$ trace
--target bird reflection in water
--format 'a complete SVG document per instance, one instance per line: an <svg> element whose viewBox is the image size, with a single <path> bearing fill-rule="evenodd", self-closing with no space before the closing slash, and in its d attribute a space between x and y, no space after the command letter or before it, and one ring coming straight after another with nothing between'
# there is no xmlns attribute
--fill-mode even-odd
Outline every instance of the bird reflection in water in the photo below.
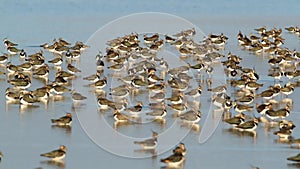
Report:
<svg viewBox="0 0 300 169"><path fill-rule="evenodd" d="M269 121L266 117L262 116L259 118L259 120L263 125L266 132L269 132L273 129L278 127L279 125L279 123L274 121Z"/></svg>
<svg viewBox="0 0 300 169"><path fill-rule="evenodd" d="M58 95L53 95L52 100L52 101L56 102L57 101L66 101L66 98L62 95L60 95L56 94Z"/></svg>
<svg viewBox="0 0 300 169"><path fill-rule="evenodd" d="M132 125L132 122L128 121L124 122L115 121L117 122L114 122L114 127L113 125L114 129L118 130L120 127L124 127L127 126Z"/></svg>
<svg viewBox="0 0 300 169"><path fill-rule="evenodd" d="M72 130L72 126L68 125L52 125L51 128L54 129L65 131L66 134L71 134Z"/></svg>
<svg viewBox="0 0 300 169"><path fill-rule="evenodd" d="M275 143L286 144L290 144L291 143L291 139L293 138L285 139L287 138L279 138L274 140Z"/></svg>
<svg viewBox="0 0 300 169"><path fill-rule="evenodd" d="M181 122L180 128L181 127L191 129L193 131L197 133L200 133L201 127L199 124L188 123L186 122Z"/></svg>
<svg viewBox="0 0 300 169"><path fill-rule="evenodd" d="M225 111L224 113L223 111L222 118L223 122L224 121L228 119L232 118L232 113L229 111Z"/></svg>
<svg viewBox="0 0 300 169"><path fill-rule="evenodd" d="M197 100L192 100L194 101L188 101L187 105L188 105L189 108L196 110L200 110L202 105L201 106L201 102Z"/></svg>
<svg viewBox="0 0 300 169"><path fill-rule="evenodd" d="M65 162L62 160L47 160L39 162L44 165L50 166L54 167L58 169L65 169L66 167Z"/></svg>
<svg viewBox="0 0 300 169"><path fill-rule="evenodd" d="M48 77L36 77L35 79L39 81L41 83L46 85L47 84L49 80Z"/></svg>
<svg viewBox="0 0 300 169"><path fill-rule="evenodd" d="M174 167L164 166L162 167L160 168L162 169L175 169ZM177 169L184 169L184 166L180 166L178 167L175 168Z"/></svg>
<svg viewBox="0 0 300 169"><path fill-rule="evenodd" d="M165 128L166 126L166 119L162 118L160 119L155 119L151 122L157 123L155 124L160 125L161 128Z"/></svg>
<svg viewBox="0 0 300 169"><path fill-rule="evenodd" d="M49 102L49 100L47 99L41 99L40 102L44 104L44 109L47 110L48 110Z"/></svg>
<svg viewBox="0 0 300 169"><path fill-rule="evenodd" d="M123 127L131 125L142 125L143 123L141 117L135 116L128 116L131 118L126 120L128 121L116 121L114 122L114 126L113 126L115 130L116 128L116 131L119 127Z"/></svg>
<svg viewBox="0 0 300 169"><path fill-rule="evenodd" d="M185 167L185 162L187 161L184 160L181 165L180 165L176 167L168 166L164 166L159 169L184 169Z"/></svg>
<svg viewBox="0 0 300 169"><path fill-rule="evenodd" d="M38 108L41 106L37 105L26 105L20 104L19 108L19 112L21 113L28 112L32 111L34 108Z"/></svg>
<svg viewBox="0 0 300 169"><path fill-rule="evenodd" d="M232 134L236 135L240 137L253 137L254 141L255 139L256 141L257 135L256 131L240 131L236 129L232 128L228 129L226 129L223 131L228 132Z"/></svg>
<svg viewBox="0 0 300 169"><path fill-rule="evenodd" d="M19 106L19 101L12 101L8 100L10 101L6 101L6 109L5 109L7 113L9 111L11 107L15 105L18 106Z"/></svg>
<svg viewBox="0 0 300 169"><path fill-rule="evenodd" d="M295 162L293 163L289 163L286 165L290 168L300 168L300 163Z"/></svg>
<svg viewBox="0 0 300 169"><path fill-rule="evenodd" d="M157 157L157 153L156 149L137 149L135 150L134 151L134 152L147 154L151 154L152 155L152 159L156 159Z"/></svg>

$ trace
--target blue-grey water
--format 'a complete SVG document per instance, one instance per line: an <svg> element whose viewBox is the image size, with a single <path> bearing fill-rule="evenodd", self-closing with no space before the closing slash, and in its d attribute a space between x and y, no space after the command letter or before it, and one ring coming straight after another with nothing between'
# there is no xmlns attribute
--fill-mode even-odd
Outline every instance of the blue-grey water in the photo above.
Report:
<svg viewBox="0 0 300 169"><path fill-rule="evenodd" d="M109 22L122 16L138 12L165 12L185 18L197 26L205 33L223 33L229 37L224 53L231 52L243 58L241 65L251 67L255 66L256 70L262 74L260 82L268 84L274 83L266 74L267 67L261 61L267 62L263 58L242 50L237 45L236 36L239 30L249 34L253 29L264 25L269 28L278 27L282 28L292 25L299 26L300 4L297 0L283 1L261 0L245 1L232 0L228 1L215 0L209 1L170 1L111 1L87 2L82 0L56 1L15 1L3 0L0 6L1 15L0 40L6 37L17 43L29 53L37 52L41 49L28 46L50 42L55 38L62 37L71 42L81 41L86 42L94 32ZM72 168L76 169L83 168L159 168L164 165L159 162L160 159L170 155L171 151L161 154L154 158L133 159L118 156L102 149L91 140L82 128L74 112L74 120L71 128L56 128L51 126L50 119L59 117L64 115L66 111L71 112L72 102L69 94L64 94L65 101L55 101L51 100L47 106L39 103L39 107L21 110L18 104L6 104L4 95L7 85L5 76L1 75L0 120L0 150L5 154L0 164L0 169L34 168L38 167L49 168ZM205 144L198 144L199 132L191 130L182 141L186 144L188 151L185 168L212 168L216 169L231 168L249 168L256 166L263 168L299 168L299 165L294 165L287 161L287 157L297 154L300 150L290 148L289 145L277 143L277 138L261 124L258 128L256 137L249 135L227 131L231 127L221 122L214 134ZM61 144L68 146L67 156L64 163L52 163L39 156L39 154L55 149ZM146 137L150 135L150 129L163 130L160 125L147 126L144 128L140 126L121 126L117 131L133 136ZM292 136L299 138L300 111L299 88L290 97L294 99L294 109L288 119L292 119L297 124ZM300 51L299 40L296 36L283 32L283 36L286 40L284 46ZM77 109L78 113L94 113L98 110L88 108L89 102L81 109ZM209 108L207 103L203 102L201 111L205 114ZM95 128L95 132L103 133L104 139L106 131L101 128ZM187 128L177 128L177 133L186 132ZM112 126L113 121L106 113L107 122ZM32 88L42 86L41 82L35 82ZM205 117L199 122L202 128ZM13 58L14 62L19 63L18 58ZM127 145L116 145L123 149ZM170 127L173 123L167 123L166 128ZM45 53L47 57L52 57L49 53ZM0 52L5 52L4 46ZM81 86L77 84L73 87ZM94 97L91 92L90 97Z"/></svg>

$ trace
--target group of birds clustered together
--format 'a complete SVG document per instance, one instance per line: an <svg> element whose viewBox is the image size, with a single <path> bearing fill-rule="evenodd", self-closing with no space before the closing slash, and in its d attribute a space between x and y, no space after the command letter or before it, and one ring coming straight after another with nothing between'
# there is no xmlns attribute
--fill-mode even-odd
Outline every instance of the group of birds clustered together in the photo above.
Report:
<svg viewBox="0 0 300 169"><path fill-rule="evenodd" d="M228 59L222 62L225 67L225 74L229 77L231 86L236 89L234 95L235 99L232 103L232 106L237 114L233 117L224 118L224 121L232 125L234 130L251 132L256 137L256 129L259 122L263 123L265 127L272 128L278 126L279 130L272 132L279 137L278 141L281 143L291 144L292 147L299 147L300 143L300 139L295 139L292 135L292 131L296 126L292 120L285 120L290 114L293 109L293 100L289 96L294 92L295 87L299 87L299 81L300 71L298 67L299 63L300 53L295 50L291 50L286 47L281 47L284 43L285 40L282 36L282 29L272 28L274 29L268 30L265 26L254 30L256 30L256 34L245 35L240 31L237 36L239 45L242 49L247 50L261 57L267 56L266 62L270 67L267 73L259 73L255 72L255 68L249 68L240 66L241 58L230 53L228 55ZM272 77L274 84L262 89L265 85L262 83L258 83L260 76L267 76ZM284 29L289 33L293 33L299 36L300 33L298 27L289 27ZM254 107L255 108L260 117L250 117L253 119L246 121L249 116L244 112L253 112ZM298 155L286 158L288 160L298 162L300 162L300 153ZM230 100L229 96L223 96L222 99L226 100Z"/></svg>
<svg viewBox="0 0 300 169"><path fill-rule="evenodd" d="M269 54L270 71L268 75L274 78L275 85L269 87L259 93L264 84L258 83L259 75L254 68L246 68L239 65L243 58L228 52L226 61L218 51L223 49L228 38L224 35L209 35L199 43L195 42L193 38L196 33L195 29L184 30L174 35L144 34L139 41L141 35L134 33L108 41L104 56L100 51L96 56L96 63L97 69L95 73L82 79L89 81L90 85L98 94L97 103L101 111L113 110L113 117L116 123L137 123L141 112L155 120L165 121L167 110L173 112L175 117L190 125L198 125L201 118L200 108L194 106L200 96L205 84L208 91L213 94L212 99L213 104L221 110L224 116L224 121L232 125L234 130L241 132L255 132L259 121L267 125L279 124L279 130L274 132L279 138L292 143L299 144L300 140L290 137L295 126L293 122L284 120L290 113L293 107L292 100L287 97L281 100L276 99L281 95L286 96L292 94L297 84L300 72L297 68L300 56L299 52L280 47L285 40L281 37L282 29L277 29L268 30L264 27L256 30L257 36L252 34L248 37L239 32L238 37L239 45L244 49L259 54L264 53ZM0 55L0 63L5 66L6 71L0 73L7 74L7 82L13 86L6 89L6 101L17 103L24 107L33 106L39 102L47 103L50 98L60 96L66 93L70 93L74 103L87 99L86 97L67 87L80 71L72 63L80 58L81 52L89 47L81 42L76 42L74 46L60 38L52 44L40 45L44 50L53 53L54 58L48 61L53 67L48 66L42 51L27 56L26 52L17 48L16 44L5 38L3 43L9 54ZM158 55L163 46L168 46L174 49L183 61L188 58L193 62L185 65L169 65L165 57ZM172 156L160 160L170 166L181 166L185 160L186 148L182 142L173 151ZM214 68L216 62L224 64L225 73L229 80L229 84L223 84L212 88L212 79ZM128 106L128 96L136 96L142 93L141 91L148 91L150 112L144 112L145 103L139 101L133 106ZM152 138L142 141L133 142L145 149L156 149L158 133L153 131ZM55 160L62 160L66 154L66 147L62 145L59 149L40 155ZM104 92L109 80L107 71L118 76L120 85L109 89L109 96ZM68 126L72 121L72 114L68 113L60 118L51 120L55 125ZM44 86L33 90L28 90L34 77L44 83ZM191 86L190 80L195 78L188 73L191 71L200 76L201 82L196 86ZM14 55L19 55L23 63L19 65L12 64ZM252 112L256 101L255 107L260 116L259 118L248 115L244 112ZM234 96L227 94L228 85L236 90ZM49 70L56 70L53 80L48 78ZM287 160L300 161L300 155L292 157ZM294 28L285 28L290 32L300 33ZM280 85L283 76L287 77L284 86ZM231 107L237 114L231 117ZM65 58L65 71L62 67ZM205 79L206 84L201 80ZM258 103L259 99L263 103ZM167 97L170 92L171 96Z"/></svg>
<svg viewBox="0 0 300 169"><path fill-rule="evenodd" d="M1 75L6 75L6 80L9 87L5 90L6 104L20 104L20 111L25 111L29 108L39 108L39 103L44 103L46 107L51 100L55 102L64 100L64 93L71 94L71 97L74 102L79 99L86 98L73 90L69 89L71 85L71 79L75 78L77 73L81 71L72 64L79 59L81 52L89 47L81 42L76 42L73 46L68 42L60 38L53 41L53 45L48 45L47 43L36 47L41 47L45 49L30 55L23 49L19 49L18 44L11 42L6 37L3 41L5 48L7 52L0 56L0 66L6 70L1 71ZM55 119L48 120L55 126L69 128L72 122L72 113L67 112L65 116ZM65 157L67 148L63 145L61 145L58 150L56 150L46 153L41 154L41 156L47 157L53 160L60 160ZM50 60L46 61L44 50L54 53L54 58ZM63 61L64 57L66 59L65 70L62 69ZM33 85L35 87L40 85L42 86L32 89ZM53 73L49 72L53 69ZM54 66L48 66L52 64Z"/></svg>

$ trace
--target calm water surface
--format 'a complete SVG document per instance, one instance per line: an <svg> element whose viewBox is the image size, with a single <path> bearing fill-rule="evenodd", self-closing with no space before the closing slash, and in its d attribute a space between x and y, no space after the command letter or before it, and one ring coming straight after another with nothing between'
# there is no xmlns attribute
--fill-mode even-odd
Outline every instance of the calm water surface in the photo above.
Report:
<svg viewBox="0 0 300 169"><path fill-rule="evenodd" d="M223 33L229 37L224 53L226 55L229 51L243 58L241 65L256 69L261 75L260 83L273 85L273 80L267 76L266 56L259 57L246 51L241 50L237 45L236 36L239 30L248 35L255 28L265 25L269 28L278 27L283 28L292 25L299 25L299 3L295 1L282 1L272 5L273 1L265 1L256 9L248 9L253 5L257 6L261 1L246 2L242 4L237 1L229 1L225 3L221 1L212 1L208 3L201 3L193 0L190 5L179 1L159 3L155 2L150 4L139 2L135 8L130 5L131 1L125 4L111 3L104 4L100 3L92 4L81 1L66 1L59 5L55 5L60 2L48 4L35 1L29 3L24 1L19 2L7 1L1 8L3 12L0 16L2 23L0 29L0 40L6 37L17 43L30 54L40 50L29 46L50 42L55 38L62 37L72 42L81 41L85 42L96 30L108 22L125 14L129 14L133 12L152 11L159 11L172 13L187 19L196 25L205 33ZM0 82L1 87L0 108L0 150L5 154L0 165L0 169L35 168L40 166L44 168L72 168L76 169L83 168L159 168L163 165L158 160L171 154L170 150L153 158L135 159L120 157L103 150L90 139L81 127L75 115L72 127L68 128L51 127L50 119L62 116L67 112L71 112L72 102L70 94L64 94L64 101L51 100L48 105L40 104L36 108L20 109L19 104L6 104L4 95L5 89L9 86L6 82L5 76L1 75ZM291 148L286 144L280 144L272 133L274 129L266 129L262 124L258 127L256 136L232 132L229 125L221 123L214 134L205 144L198 144L199 132L192 129L182 141L186 144L188 151L185 168L212 168L216 169L229 168L249 168L253 165L262 168L300 168L299 165L294 165L285 160L289 156L297 154L300 150ZM140 126L122 126L117 130L127 135L143 138L148 137L151 129L162 131L169 127L174 123L168 123L164 129L160 124ZM66 145L68 149L66 158L64 163L52 163L38 155L56 148L62 144ZM294 108L288 119L292 119L297 124L292 136L299 138L300 111L299 88L290 97L294 99ZM293 35L283 32L283 36L286 40L285 47L300 50L300 40ZM207 114L209 102L205 98L201 100L203 117L200 123L201 128ZM97 104L96 103L87 103L77 110L81 113L97 113L97 110L89 108L89 104ZM35 81L30 89L43 86L43 82ZM113 121L107 112L104 117L108 119L107 123L112 126ZM186 132L188 128L178 127L176 132ZM53 58L51 54L45 52L46 60ZM108 132L96 127L95 132L103 133ZM276 12L281 9L286 12L281 16ZM13 58L14 63L20 63L19 58ZM115 9L119 5L124 6L119 11ZM170 146L166 143L162 143L161 147ZM73 10L82 11L81 16ZM94 97L93 93L86 93L90 97ZM174 121L173 117L167 117L168 120ZM79 68L83 69L82 64L78 63ZM5 52L5 48L1 48L0 52ZM168 5L174 3L174 8ZM123 145L119 145L120 149L124 148ZM73 87L82 85L77 83ZM77 78L83 78L84 74ZM90 59L94 59L94 54Z"/></svg>

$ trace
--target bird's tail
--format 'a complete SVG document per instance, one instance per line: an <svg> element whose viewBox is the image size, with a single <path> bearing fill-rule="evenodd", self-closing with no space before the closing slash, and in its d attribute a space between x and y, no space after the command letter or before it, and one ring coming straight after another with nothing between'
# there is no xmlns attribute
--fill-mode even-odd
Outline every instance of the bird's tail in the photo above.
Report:
<svg viewBox="0 0 300 169"><path fill-rule="evenodd" d="M43 153L45 154L40 154L40 156L47 157L49 157L49 154L47 153Z"/></svg>
<svg viewBox="0 0 300 169"><path fill-rule="evenodd" d="M138 141L134 141L134 144L142 144L142 142Z"/></svg>

